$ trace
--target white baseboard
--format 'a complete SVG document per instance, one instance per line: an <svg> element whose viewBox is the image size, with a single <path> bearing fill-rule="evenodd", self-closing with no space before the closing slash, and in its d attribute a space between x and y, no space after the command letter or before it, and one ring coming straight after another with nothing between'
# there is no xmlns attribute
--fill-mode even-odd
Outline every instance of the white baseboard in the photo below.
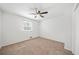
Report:
<svg viewBox="0 0 79 59"><path fill-rule="evenodd" d="M48 39L59 42L63 44L65 43L62 42L55 39L57 38L51 37L47 37L39 36L46 39Z"/></svg>
<svg viewBox="0 0 79 59"><path fill-rule="evenodd" d="M7 46L13 44L14 44L27 40L38 38L40 36L36 36L38 37L34 37L25 39L19 41L8 43L3 43L2 47Z"/></svg>
<svg viewBox="0 0 79 59"><path fill-rule="evenodd" d="M72 52L72 50L64 46L64 49L68 50Z"/></svg>

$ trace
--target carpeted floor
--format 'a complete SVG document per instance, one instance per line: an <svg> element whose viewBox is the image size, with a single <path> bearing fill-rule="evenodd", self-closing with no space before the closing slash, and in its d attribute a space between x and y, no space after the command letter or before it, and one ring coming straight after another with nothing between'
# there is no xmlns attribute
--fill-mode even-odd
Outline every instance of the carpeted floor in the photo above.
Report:
<svg viewBox="0 0 79 59"><path fill-rule="evenodd" d="M59 42L47 39L39 37L37 38L28 40L21 42L10 45L3 47L2 48L0 51L0 54L3 55L71 55L73 54L69 51L65 49L64 48L64 44Z"/></svg>

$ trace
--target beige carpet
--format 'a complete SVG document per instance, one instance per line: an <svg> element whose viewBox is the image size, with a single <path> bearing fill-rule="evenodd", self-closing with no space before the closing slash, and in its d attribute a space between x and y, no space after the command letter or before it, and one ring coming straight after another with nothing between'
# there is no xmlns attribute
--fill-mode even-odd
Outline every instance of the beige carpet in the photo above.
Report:
<svg viewBox="0 0 79 59"><path fill-rule="evenodd" d="M7 46L3 47L0 51L0 54L3 55L71 55L73 54L69 51L64 49L64 44L59 42L47 39L43 38L39 38L41 37L33 39L32 39L21 42Z"/></svg>

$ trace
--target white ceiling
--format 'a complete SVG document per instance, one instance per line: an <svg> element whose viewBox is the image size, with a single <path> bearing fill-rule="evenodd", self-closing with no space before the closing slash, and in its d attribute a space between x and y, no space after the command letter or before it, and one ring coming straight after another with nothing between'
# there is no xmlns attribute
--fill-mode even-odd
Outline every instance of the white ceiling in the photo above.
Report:
<svg viewBox="0 0 79 59"><path fill-rule="evenodd" d="M71 14L72 13L73 5L75 4L71 3L0 3L0 8L3 10L5 10L12 13L22 16L27 17L27 18L36 20L39 19L39 20L42 19L50 19L56 17L62 16L63 15L67 15L67 16ZM48 14L44 15L46 17L42 18L38 17L39 18L34 18L34 16L30 14L34 11L33 8L37 8L42 11L48 11Z"/></svg>

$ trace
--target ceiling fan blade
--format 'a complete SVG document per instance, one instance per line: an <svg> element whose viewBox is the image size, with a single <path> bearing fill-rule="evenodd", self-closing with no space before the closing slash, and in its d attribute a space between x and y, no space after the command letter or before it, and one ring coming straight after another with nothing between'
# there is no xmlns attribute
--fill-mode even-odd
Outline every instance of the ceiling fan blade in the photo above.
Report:
<svg viewBox="0 0 79 59"><path fill-rule="evenodd" d="M49 12L41 12L43 13L39 13L42 14L47 14Z"/></svg>
<svg viewBox="0 0 79 59"><path fill-rule="evenodd" d="M44 18L45 17L40 14L40 17Z"/></svg>

